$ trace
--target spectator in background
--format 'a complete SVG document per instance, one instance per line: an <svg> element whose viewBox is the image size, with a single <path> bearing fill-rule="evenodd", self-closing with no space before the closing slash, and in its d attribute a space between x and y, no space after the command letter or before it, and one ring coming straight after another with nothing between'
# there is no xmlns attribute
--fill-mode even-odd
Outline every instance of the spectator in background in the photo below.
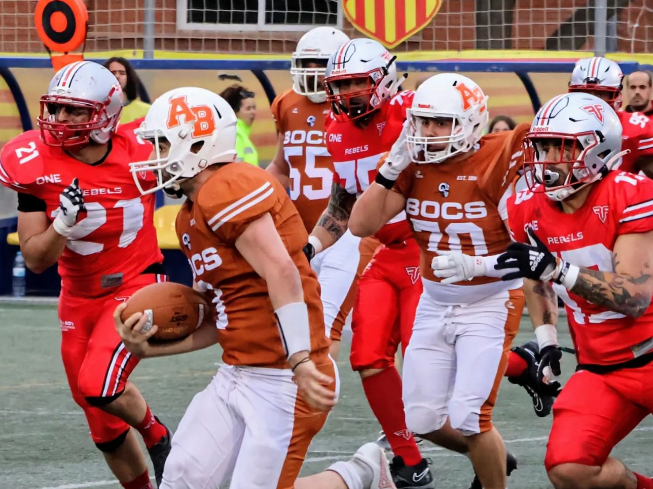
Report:
<svg viewBox="0 0 653 489"><path fill-rule="evenodd" d="M237 125L237 136L236 143L237 161L244 162L258 166L258 153L250 138L251 128L256 116L255 93L237 84L227 88L220 94L229 104L232 107L238 118Z"/></svg>
<svg viewBox="0 0 653 489"><path fill-rule="evenodd" d="M629 104L625 109L626 112L642 112L648 115L652 108L651 95L653 80L650 72L646 71L636 71L628 75L626 86Z"/></svg>
<svg viewBox="0 0 653 489"><path fill-rule="evenodd" d="M493 133L513 130L516 126L516 122L511 118L503 115L499 115L494 118L491 122L489 126L488 133Z"/></svg>
<svg viewBox="0 0 653 489"><path fill-rule="evenodd" d="M123 108L119 123L126 123L131 122L146 115L149 109L150 105L138 99L138 89L140 81L136 72L127 60L121 57L112 57L103 64L118 80L123 90Z"/></svg>

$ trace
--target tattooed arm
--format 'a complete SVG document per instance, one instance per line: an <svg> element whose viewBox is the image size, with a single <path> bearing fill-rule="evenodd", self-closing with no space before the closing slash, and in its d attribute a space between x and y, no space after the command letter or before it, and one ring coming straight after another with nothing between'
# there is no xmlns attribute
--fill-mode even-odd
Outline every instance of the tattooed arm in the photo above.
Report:
<svg viewBox="0 0 653 489"><path fill-rule="evenodd" d="M341 187L338 183L334 182L332 185L331 197L327 207L318 221L310 235L320 240L322 245L322 249L326 249L335 243L346 231L348 227L348 222L357 196L349 193L345 188Z"/></svg>
<svg viewBox="0 0 653 489"><path fill-rule="evenodd" d="M553 290L551 283L547 283L524 278L524 293L530 317L534 328L547 324L552 325L556 324L558 317L557 295Z"/></svg>
<svg viewBox="0 0 653 489"><path fill-rule="evenodd" d="M629 234L619 236L614 246L613 259L613 273L594 270L580 267L577 280L570 290L590 302L616 312L635 318L643 315L650 303L653 292L653 232L647 233Z"/></svg>

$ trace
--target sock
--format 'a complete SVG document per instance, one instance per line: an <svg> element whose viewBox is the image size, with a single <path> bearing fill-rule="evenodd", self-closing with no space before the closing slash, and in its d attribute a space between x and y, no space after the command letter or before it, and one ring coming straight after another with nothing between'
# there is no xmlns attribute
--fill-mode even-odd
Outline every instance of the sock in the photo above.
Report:
<svg viewBox="0 0 653 489"><path fill-rule="evenodd" d="M511 351L509 355L508 364L505 374L505 377L518 377L522 375L528 367L528 363L523 358L513 351Z"/></svg>
<svg viewBox="0 0 653 489"><path fill-rule="evenodd" d="M401 379L395 367L390 367L375 375L362 379L363 386L368 402L381 426L386 436L395 456L401 456L407 466L412 466L417 464L423 459L416 444L413 434L406 428L404 408L402 397L402 384Z"/></svg>
<svg viewBox="0 0 653 489"><path fill-rule="evenodd" d="M121 483L121 486L125 489L154 489L154 488L150 480L149 474L147 470L135 479L129 482L125 483Z"/></svg>
<svg viewBox="0 0 653 489"><path fill-rule="evenodd" d="M634 473L637 479L637 489L653 489L653 479L649 478L637 473Z"/></svg>
<svg viewBox="0 0 653 489"><path fill-rule="evenodd" d="M361 469L363 468L355 465L351 462L337 461L326 470L336 472L344 481L348 489L363 489L370 486L372 479Z"/></svg>
<svg viewBox="0 0 653 489"><path fill-rule="evenodd" d="M166 428L157 420L155 418L151 412L149 406L147 406L146 414L143 420L135 427L141 435L147 448L150 448L159 442L167 433Z"/></svg>

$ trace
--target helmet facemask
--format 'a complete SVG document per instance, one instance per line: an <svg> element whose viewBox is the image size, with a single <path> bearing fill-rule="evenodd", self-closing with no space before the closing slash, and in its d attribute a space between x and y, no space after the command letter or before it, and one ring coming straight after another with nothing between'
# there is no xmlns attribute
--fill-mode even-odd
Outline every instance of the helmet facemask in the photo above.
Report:
<svg viewBox="0 0 653 489"><path fill-rule="evenodd" d="M106 144L110 138L110 134L117 125L117 120L120 116L120 112L113 118L109 118L106 111L106 105L100 102L95 102L87 100L57 95L44 95L40 100L40 114L36 121L41 133L41 138L44 143L50 146L61 147L67 149L78 149L93 141L99 144ZM57 122L57 111L60 106L64 106L68 112L75 109L84 109L89 111L88 121L81 123ZM106 131L106 136L102 133Z"/></svg>
<svg viewBox="0 0 653 489"><path fill-rule="evenodd" d="M554 133L535 133L529 132L524 139L524 172L527 185L532 192L539 193L544 193L553 200L562 201L586 186L600 179L609 169L608 165L596 165L601 169L597 172L591 171L586 162L592 158L607 158L610 154L600 155L594 155L592 150L599 145L601 135L594 132L590 132L574 134ZM551 146L559 149L556 160L547 160Z"/></svg>
<svg viewBox="0 0 653 489"><path fill-rule="evenodd" d="M399 85L402 80L393 80L388 76L390 67L397 57L392 57L385 67L377 68L365 73L334 75L325 78L324 83L327 99L332 105L333 114L338 121L356 120L367 116L379 108L389 97L384 98L379 94L384 92L393 95L396 91L395 85ZM341 87L347 82L351 83L357 81L362 88L346 93L341 93ZM385 86L381 86L385 81Z"/></svg>
<svg viewBox="0 0 653 489"><path fill-rule="evenodd" d="M328 58L300 58L293 56L291 63L292 63L290 71L293 78L293 90L300 95L307 96L313 103L322 103L326 101L327 97L324 86L324 80Z"/></svg>
<svg viewBox="0 0 653 489"><path fill-rule="evenodd" d="M467 142L471 133L471 128L467 128L458 117L448 114L429 113L421 115L412 109L408 109L409 127L407 138L407 144L411 159L414 163L441 163L447 159L460 153L468 151L471 147ZM451 133L443 136L427 136L423 135L424 128L428 125L432 119L436 124L444 120L451 121Z"/></svg>

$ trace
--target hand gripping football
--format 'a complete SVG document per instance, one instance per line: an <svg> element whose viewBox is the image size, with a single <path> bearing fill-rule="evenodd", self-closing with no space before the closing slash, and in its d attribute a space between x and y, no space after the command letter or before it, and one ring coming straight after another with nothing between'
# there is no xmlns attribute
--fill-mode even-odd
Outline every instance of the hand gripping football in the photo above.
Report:
<svg viewBox="0 0 653 489"><path fill-rule="evenodd" d="M139 290L128 299L126 308L122 311L121 318L123 322L136 312L143 312L148 318L142 330L147 332L154 325L158 325L158 332L149 340L161 342L179 340L188 336L200 326L209 312L209 307L204 297L198 292L191 288L181 284L170 282L164 282L150 285Z"/></svg>

